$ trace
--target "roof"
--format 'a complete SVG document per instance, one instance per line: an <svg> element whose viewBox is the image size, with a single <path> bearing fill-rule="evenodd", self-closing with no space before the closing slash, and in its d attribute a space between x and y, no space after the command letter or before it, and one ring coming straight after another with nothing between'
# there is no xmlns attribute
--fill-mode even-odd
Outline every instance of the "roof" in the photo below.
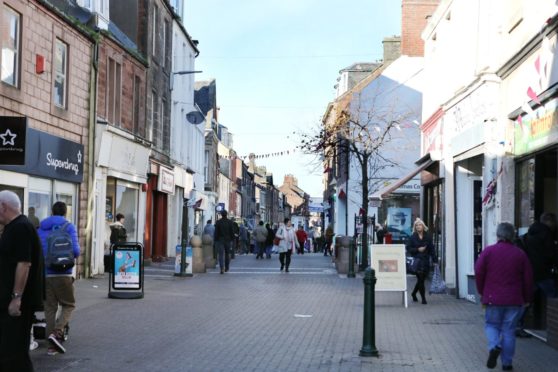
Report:
<svg viewBox="0 0 558 372"><path fill-rule="evenodd" d="M215 108L216 104L216 83L214 79L207 81L196 81L195 84L194 100L204 115L206 115L211 110Z"/></svg>
<svg viewBox="0 0 558 372"><path fill-rule="evenodd" d="M358 63L353 63L353 64L340 70L339 73L346 72L352 72L356 71L361 72L367 72L365 71L371 72L373 71L381 65L381 63L373 62L356 62Z"/></svg>

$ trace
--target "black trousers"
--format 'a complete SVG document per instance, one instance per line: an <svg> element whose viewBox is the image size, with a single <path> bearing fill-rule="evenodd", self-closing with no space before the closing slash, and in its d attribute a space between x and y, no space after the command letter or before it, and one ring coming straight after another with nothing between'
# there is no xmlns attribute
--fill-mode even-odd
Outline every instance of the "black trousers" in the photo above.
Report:
<svg viewBox="0 0 558 372"><path fill-rule="evenodd" d="M33 316L33 312L29 311L22 311L22 315L17 317L8 316L7 309L0 312L0 372L30 372L34 371L32 363L29 355L30 337Z"/></svg>
<svg viewBox="0 0 558 372"><path fill-rule="evenodd" d="M292 252L293 251L289 250L288 251L280 253L279 258L281 265L281 270L284 266L288 271L291 260L291 256Z"/></svg>
<svg viewBox="0 0 558 372"><path fill-rule="evenodd" d="M412 294L416 296L417 291L419 292L422 299L423 300L425 300L425 281L428 274L424 272L418 272L414 275L416 275L417 281L413 290Z"/></svg>

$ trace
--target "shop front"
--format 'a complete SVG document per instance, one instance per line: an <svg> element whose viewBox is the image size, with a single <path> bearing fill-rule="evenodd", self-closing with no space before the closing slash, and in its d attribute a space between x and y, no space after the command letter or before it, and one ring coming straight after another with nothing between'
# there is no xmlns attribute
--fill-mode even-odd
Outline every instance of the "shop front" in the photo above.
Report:
<svg viewBox="0 0 558 372"><path fill-rule="evenodd" d="M186 246L188 243L188 239L190 227L190 223L193 217L190 215L188 205L189 198L193 185L193 175L180 167L175 166L173 171L174 189L174 193L168 195L168 222L167 257L172 257L176 255L176 245ZM168 188L170 189L171 185L171 178L167 177Z"/></svg>
<svg viewBox="0 0 558 372"><path fill-rule="evenodd" d="M150 150L126 137L115 128L98 125L98 135L96 141L96 147L98 151L95 172L95 211L92 254L91 261L91 271L93 275L105 272L103 256L109 253L111 232L110 225L116 221L116 216L121 213L124 217L124 224L127 234L127 241L144 243L142 233L145 223L145 185L147 181L147 174Z"/></svg>
<svg viewBox="0 0 558 372"><path fill-rule="evenodd" d="M83 182L83 163L84 145L30 128L26 128L25 165L10 166L6 165L0 166L0 190L10 190L18 194L22 202L23 213L28 215L33 224L38 226L39 221L51 215L51 208L53 203L59 201L65 202L68 208L67 219L78 226L79 221L78 216L79 185Z"/></svg>
<svg viewBox="0 0 558 372"><path fill-rule="evenodd" d="M525 234L533 223L539 220L543 213L549 213L558 214L558 98L551 98L531 114L524 115L520 118L521 124L515 126L514 154L516 158L515 169L516 181L515 218L519 236ZM526 324L530 332L544 339L547 339L547 318L558 316L558 309L556 301L549 301L541 290L536 290L533 305L528 313ZM554 237L556 241L556 231ZM537 266L532 269L537 270Z"/></svg>

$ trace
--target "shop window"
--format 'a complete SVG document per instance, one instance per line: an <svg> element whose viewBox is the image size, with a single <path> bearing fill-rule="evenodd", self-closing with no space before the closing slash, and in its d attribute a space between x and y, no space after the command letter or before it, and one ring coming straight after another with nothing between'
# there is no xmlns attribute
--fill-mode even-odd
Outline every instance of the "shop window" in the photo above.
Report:
<svg viewBox="0 0 558 372"><path fill-rule="evenodd" d="M16 87L18 86L19 76L20 37L21 15L8 6L4 6L2 10L2 30L0 38L2 51L0 63L1 77L2 82L10 85Z"/></svg>
<svg viewBox="0 0 558 372"><path fill-rule="evenodd" d="M65 43L58 39L56 39L55 44L54 69L54 103L57 107L61 108L66 109L67 93L67 69L68 47Z"/></svg>
<svg viewBox="0 0 558 372"><path fill-rule="evenodd" d="M38 227L40 221L50 216L52 204L52 183L49 179L31 178L29 179L28 208L27 215L31 222L37 227Z"/></svg>
<svg viewBox="0 0 558 372"><path fill-rule="evenodd" d="M519 234L523 234L527 232L528 227L534 222L535 218L535 159L532 158L521 162L517 166L518 175L517 184L518 194L516 211L517 211L518 230Z"/></svg>
<svg viewBox="0 0 558 372"><path fill-rule="evenodd" d="M55 181L54 186L54 202L60 201L65 203L67 207L66 219L75 224L77 224L76 201L76 197L77 193L75 184L65 182Z"/></svg>
<svg viewBox="0 0 558 372"><path fill-rule="evenodd" d="M124 215L125 219L124 225L127 232L127 241L137 241L138 198L139 190L137 185L109 177L107 183L105 214L106 221L110 223L114 222L116 214L120 213Z"/></svg>

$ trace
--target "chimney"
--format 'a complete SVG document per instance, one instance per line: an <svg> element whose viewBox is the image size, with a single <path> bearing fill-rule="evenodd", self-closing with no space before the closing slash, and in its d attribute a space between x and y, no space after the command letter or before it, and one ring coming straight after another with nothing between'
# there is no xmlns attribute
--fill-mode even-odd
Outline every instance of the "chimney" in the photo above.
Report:
<svg viewBox="0 0 558 372"><path fill-rule="evenodd" d="M401 54L401 36L393 36L391 37L385 37L383 40L383 63L388 64L396 60Z"/></svg>
<svg viewBox="0 0 558 372"><path fill-rule="evenodd" d="M440 2L440 0L402 0L402 24L401 47L401 54L413 57L419 57L424 56L424 43L421 37L421 34L425 27L429 17L433 14Z"/></svg>

